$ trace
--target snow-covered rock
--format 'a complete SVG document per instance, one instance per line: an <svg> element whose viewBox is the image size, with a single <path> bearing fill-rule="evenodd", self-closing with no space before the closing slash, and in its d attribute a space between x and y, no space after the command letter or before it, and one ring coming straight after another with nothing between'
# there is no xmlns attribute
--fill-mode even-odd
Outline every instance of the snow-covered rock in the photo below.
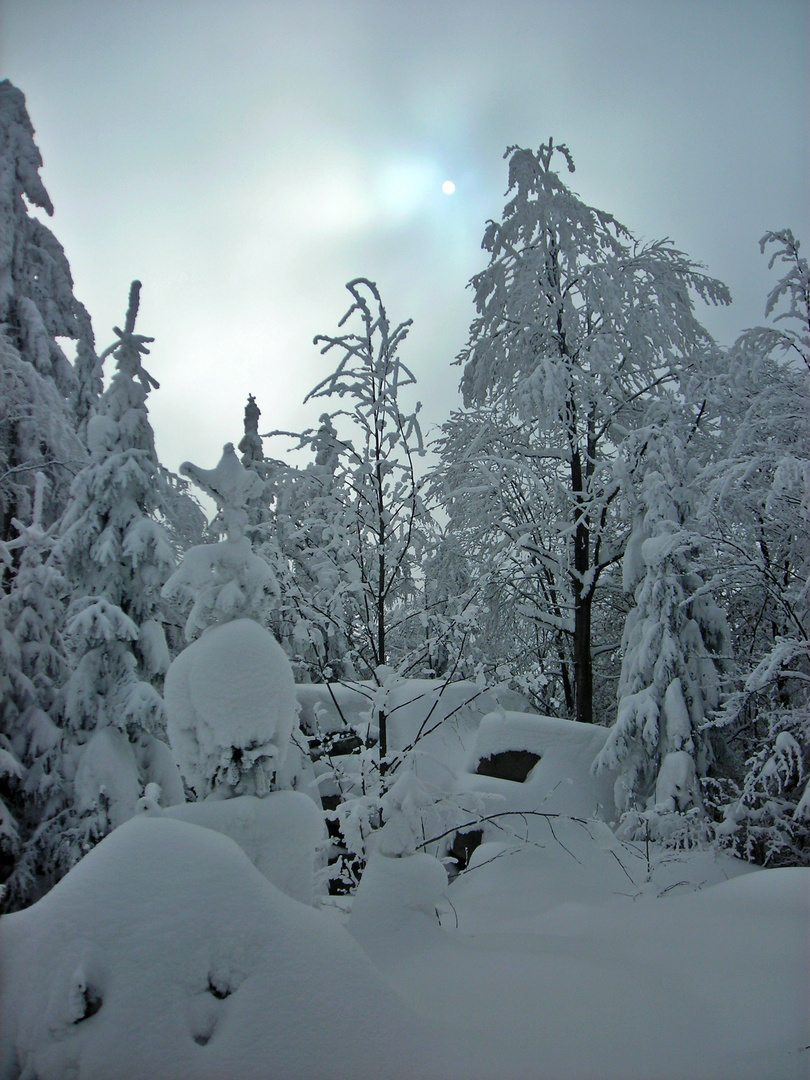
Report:
<svg viewBox="0 0 810 1080"><path fill-rule="evenodd" d="M539 758L522 784L485 775L469 775L464 778L466 789L499 793L506 801L505 809L525 810L533 809L587 818L595 816L607 821L614 821L616 814L613 796L615 775L609 772L596 776L591 775L590 764L605 744L609 730L591 724L525 713L499 711L484 717L477 731L471 751L466 762L468 773L475 774L481 762L494 759L497 755L515 751L525 751Z"/></svg>

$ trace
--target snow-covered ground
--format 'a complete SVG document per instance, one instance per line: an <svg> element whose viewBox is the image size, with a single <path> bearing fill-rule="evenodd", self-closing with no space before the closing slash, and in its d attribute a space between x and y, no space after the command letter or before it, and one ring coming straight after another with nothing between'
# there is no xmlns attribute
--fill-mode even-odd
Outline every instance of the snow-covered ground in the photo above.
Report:
<svg viewBox="0 0 810 1080"><path fill-rule="evenodd" d="M610 778L590 776L589 765L604 740L605 731L507 712L445 728L443 740L458 772L457 796L479 800L488 821L468 867L449 883L441 861L424 852L400 858L372 854L350 915L324 897L312 907L304 878L321 835L313 802L290 791L163 810L144 799L142 812L116 829L37 905L0 919L0 1079L150 1080L383 1078L465 1080L798 1080L810 1075L809 985L810 870L758 870L710 850L675 853L618 841L610 825ZM482 757L525 748L541 757L523 784L472 772Z"/></svg>

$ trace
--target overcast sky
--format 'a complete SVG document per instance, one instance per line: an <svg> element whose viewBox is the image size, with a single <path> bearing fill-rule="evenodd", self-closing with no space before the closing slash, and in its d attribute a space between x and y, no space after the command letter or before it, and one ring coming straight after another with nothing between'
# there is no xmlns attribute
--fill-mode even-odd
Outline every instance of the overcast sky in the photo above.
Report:
<svg viewBox="0 0 810 1080"><path fill-rule="evenodd" d="M226 441L239 441L246 394L254 393L262 410L261 430L312 426L324 406L301 399L334 365L311 344L314 334L333 332L349 301L344 282L361 275L377 280L392 321L415 320L402 357L415 370L427 425L440 423L457 403L458 369L449 365L465 341L473 310L466 282L486 264L480 244L486 219L502 214L508 144L536 147L550 136L569 145L577 165L570 185L588 202L612 213L643 239L668 237L730 286L736 303L728 313L707 312L706 323L724 344L761 319L770 276L757 244L764 230L790 226L810 250L809 4L804 0L227 0L0 0L0 73L24 91L44 161L43 178L56 210L49 224L68 254L78 296L91 312L100 349L123 319L130 279L144 282L138 331L155 336L149 369L162 385L149 399L161 460L175 470L185 458L209 468ZM442 193L445 179L456 184L454 195Z"/></svg>

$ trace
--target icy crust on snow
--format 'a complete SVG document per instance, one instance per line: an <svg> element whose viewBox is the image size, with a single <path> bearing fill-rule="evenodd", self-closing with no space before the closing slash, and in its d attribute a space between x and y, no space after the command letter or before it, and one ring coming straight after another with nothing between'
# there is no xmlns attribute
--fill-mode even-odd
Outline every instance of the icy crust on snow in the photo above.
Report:
<svg viewBox="0 0 810 1080"><path fill-rule="evenodd" d="M440 1052L441 1043L392 991L348 933L324 915L283 895L260 874L233 842L215 832L164 817L137 816L102 841L41 902L0 920L0 1078L11 1080L22 1075L47 1080L266 1080L269 1076L294 1080L343 1075L352 1080L449 1076L450 1071Z"/></svg>
<svg viewBox="0 0 810 1080"><path fill-rule="evenodd" d="M325 835L324 814L307 795L292 791L276 791L260 799L253 796L243 796L227 800L209 800L172 807L165 812L165 816L219 832L233 840L265 878L287 895L305 904L312 904L314 899L314 880L316 852Z"/></svg>
<svg viewBox="0 0 810 1080"><path fill-rule="evenodd" d="M264 794L282 769L298 714L294 681L289 661L271 633L251 619L240 619L209 628L174 660L166 677L164 697L168 716L167 733L174 756L186 781L201 799L215 791L225 796L232 794Z"/></svg>
<svg viewBox="0 0 810 1080"><path fill-rule="evenodd" d="M595 817L612 822L616 816L613 794L615 775L610 773L593 776L590 772L590 764L603 747L608 737L608 729L558 718L499 710L484 717L479 726L466 761L467 772L473 774L482 760L507 751L527 751L540 757L523 784L485 776L465 776L464 787L469 790L488 791L501 795L504 810L538 810L588 818Z"/></svg>

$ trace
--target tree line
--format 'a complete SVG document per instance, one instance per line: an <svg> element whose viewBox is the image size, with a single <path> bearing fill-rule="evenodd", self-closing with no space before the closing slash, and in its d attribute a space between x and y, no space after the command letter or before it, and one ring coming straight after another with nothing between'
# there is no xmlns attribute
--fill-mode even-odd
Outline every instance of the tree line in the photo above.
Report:
<svg viewBox="0 0 810 1080"><path fill-rule="evenodd" d="M810 272L790 229L766 233L761 243L777 279L765 303L767 324L744 331L730 349L720 348L699 320L696 303L729 304L729 290L666 240L643 244L612 215L584 204L560 175L575 168L565 145L508 149L508 199L500 221L486 223L487 266L471 280L475 310L468 341L458 355L463 403L443 423L427 469L413 372L403 359L410 321L391 322L376 284L360 277L348 284L349 308L337 329L314 340L336 367L306 397L326 409L306 432L261 432L261 405L249 395L239 444L226 446L215 470L187 464L177 477L159 463L146 401L159 384L145 366L150 338L136 331L140 283L134 283L113 344L98 352L89 315L76 298L64 249L30 208L54 212L38 173L42 162L21 91L0 82L0 565L0 873L6 910L35 900L128 813L100 780L113 767L129 778L133 805L150 783L182 799L166 739L163 681L171 660L214 623L248 616L274 632L301 682L387 684L404 678L472 679L521 691L533 711L612 728L594 770L613 769L624 834L673 844L720 843L761 864L808 864L810 491ZM379 785L395 765L382 705L366 730L340 733L376 756ZM208 525L189 485L210 494L219 510ZM101 760L97 732L110 731Z"/></svg>

